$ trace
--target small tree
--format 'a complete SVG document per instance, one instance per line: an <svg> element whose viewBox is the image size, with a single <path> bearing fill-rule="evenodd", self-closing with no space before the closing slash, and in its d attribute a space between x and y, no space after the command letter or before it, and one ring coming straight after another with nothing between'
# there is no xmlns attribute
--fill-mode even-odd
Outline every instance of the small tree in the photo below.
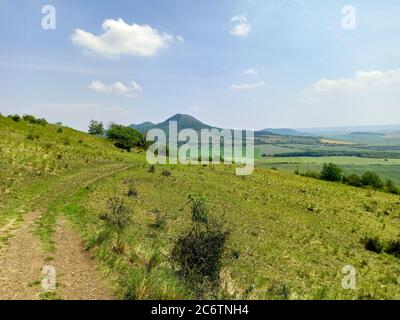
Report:
<svg viewBox="0 0 400 320"><path fill-rule="evenodd" d="M342 171L336 164L332 163L327 163L329 164L324 164L322 170L320 174L320 178L324 180L331 181L340 181L342 176Z"/></svg>
<svg viewBox="0 0 400 320"><path fill-rule="evenodd" d="M102 135L104 132L104 128L103 123L98 121L92 120L91 119L89 126L88 133L92 135Z"/></svg>
<svg viewBox="0 0 400 320"><path fill-rule="evenodd" d="M136 130L132 128L119 125L115 124L111 124L107 133L107 138L113 141L117 147L129 151L134 147L141 147L143 139L142 134Z"/></svg>

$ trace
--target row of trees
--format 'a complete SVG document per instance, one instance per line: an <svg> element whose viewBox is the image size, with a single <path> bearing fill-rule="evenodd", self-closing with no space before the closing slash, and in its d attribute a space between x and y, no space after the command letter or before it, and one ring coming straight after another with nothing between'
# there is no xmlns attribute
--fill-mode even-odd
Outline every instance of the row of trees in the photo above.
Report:
<svg viewBox="0 0 400 320"><path fill-rule="evenodd" d="M88 133L92 135L105 136L115 144L116 147L129 151L133 148L145 148L149 145L146 141L145 136L138 131L132 128L112 123L106 131L103 124L103 123L98 121L92 120L89 125Z"/></svg>
<svg viewBox="0 0 400 320"><path fill-rule="evenodd" d="M312 173L303 175L310 176L324 180L328 181L337 182L342 182L342 183L357 187L369 187L378 190L384 190L391 193L396 194L400 194L400 191L390 179L385 182L375 173L370 171L365 172L362 176L356 174L344 175L342 169L334 163L328 163L323 165L322 171L318 174Z"/></svg>

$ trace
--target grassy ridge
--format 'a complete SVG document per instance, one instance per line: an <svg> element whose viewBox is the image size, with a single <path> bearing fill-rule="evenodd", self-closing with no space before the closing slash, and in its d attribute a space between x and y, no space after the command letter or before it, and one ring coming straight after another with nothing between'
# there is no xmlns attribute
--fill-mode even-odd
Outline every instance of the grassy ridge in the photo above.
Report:
<svg viewBox="0 0 400 320"><path fill-rule="evenodd" d="M37 226L37 235L51 253L54 224L59 215L65 214L81 234L86 244L114 281L118 297L130 299L166 299L197 298L196 294L187 287L171 265L170 252L177 237L188 228L191 219L187 196L191 191L207 196L209 209L212 214L223 218L230 234L224 254L221 287L217 294L218 298L303 299L330 299L400 298L399 286L400 260L391 254L367 252L360 240L367 236L376 236L383 242L400 239L400 200L398 196L331 183L264 169L256 169L253 175L246 177L234 176L234 166L182 166L156 166L153 172L145 162L144 154L121 152L104 139L93 137L67 128L49 125L43 127L0 117L0 131L4 139L0 140L1 156L1 186L0 229L13 219L20 219L23 212L37 208L42 209L44 213ZM115 237L100 218L107 210L107 200L114 196L122 197L131 209L131 221L119 237ZM353 265L357 271L357 290L345 290L341 288L342 268L346 265ZM133 184L138 195L129 196L129 187ZM171 174L162 174L166 169Z"/></svg>
<svg viewBox="0 0 400 320"><path fill-rule="evenodd" d="M398 197L376 192L348 187L337 184L297 177L283 173L260 169L249 178L236 177L231 167L174 166L169 168L172 174L169 178L162 175L162 168L157 168L155 173L149 173L146 166L139 166L94 184L89 190L82 190L75 204L68 208L71 217L79 226L89 246L95 249L96 255L119 279L119 292L123 297L146 298L173 298L191 297L191 293L184 288L177 275L171 272L169 253L176 238L190 224L190 214L187 202L187 192L192 191L205 194L209 199L211 213L225 217L230 233L230 237L224 259L223 284L222 296L237 298L278 298L324 299L400 298L398 289L399 259L387 254L378 254L366 251L360 239L373 234L383 241L399 239L400 202ZM114 195L126 196L129 187L123 182L132 179L137 186L138 198L126 198L133 208L133 222L123 234L123 253L116 253L113 240L103 238L101 231L103 226L98 216L105 211L107 198ZM345 290L341 288L341 268L346 265L353 265L358 271L358 290ZM166 229L154 229L158 211L166 215Z"/></svg>

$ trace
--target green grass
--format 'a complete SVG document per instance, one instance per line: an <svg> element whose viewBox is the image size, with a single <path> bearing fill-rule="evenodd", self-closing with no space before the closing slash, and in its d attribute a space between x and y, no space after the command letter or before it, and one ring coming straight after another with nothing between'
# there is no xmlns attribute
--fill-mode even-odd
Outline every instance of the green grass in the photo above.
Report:
<svg viewBox="0 0 400 320"><path fill-rule="evenodd" d="M121 152L105 140L69 129L50 125L43 127L0 117L0 132L5 138L0 141L0 176L0 229L13 221L14 229L22 222L23 213L38 209L42 211L42 216L37 222L36 233L50 257L54 248L53 237L56 218L64 214L80 234L87 248L101 265L115 285L117 298L134 299L171 299L198 298L172 266L170 254L176 239L190 226L191 214L187 199L189 193L194 192L207 197L210 213L225 220L229 235L226 249L223 256L223 269L217 298L272 299L400 299L399 285L400 259L386 253L377 254L365 249L361 240L367 237L377 237L383 244L400 238L400 197L389 194L297 176L288 173L259 168L250 177L236 177L233 165L156 166L154 173L149 172L144 154ZM107 209L107 200L114 196L122 197L131 208L131 223L117 235L100 218ZM346 265L353 265L357 271L357 290L341 289L342 269ZM137 197L128 197L129 180L134 183L138 193ZM354 167L377 165L374 163L357 163ZM43 295L43 299L57 299L57 296ZM161 175L163 170L170 170L171 176ZM31 132L40 139L27 139ZM165 223L157 223L160 216L165 217ZM378 166L390 168L395 165L390 163ZM343 165L351 159L341 159Z"/></svg>

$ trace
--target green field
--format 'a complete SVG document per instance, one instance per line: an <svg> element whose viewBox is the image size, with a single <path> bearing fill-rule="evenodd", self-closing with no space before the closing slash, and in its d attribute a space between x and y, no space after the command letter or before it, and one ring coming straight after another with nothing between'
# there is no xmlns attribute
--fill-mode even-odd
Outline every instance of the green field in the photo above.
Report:
<svg viewBox="0 0 400 320"><path fill-rule="evenodd" d="M1 149L0 186L1 203L0 212L1 247L6 247L13 236L13 230L20 228L26 213L39 208L42 213L35 224L35 235L50 258L57 249L54 237L57 221L64 216L79 233L83 242L112 286L114 297L124 299L181 299L190 298L253 299L400 299L399 281L400 269L399 257L384 252L378 253L367 250L361 240L366 237L376 237L383 243L400 240L400 197L395 195L302 177L258 167L252 176L242 177L234 175L234 165L155 166L151 171L143 152L127 152L119 150L106 140L66 128L52 125L43 126L13 121L0 116ZM222 256L222 269L218 288L200 293L192 290L180 273L171 257L171 251L177 238L190 227L191 219L188 194L193 192L206 197L209 213L225 221L224 228L230 233ZM109 199L116 196L122 198L130 210L130 224L116 238L101 217L106 212ZM357 271L357 286L355 290L342 289L342 268L347 265L353 265ZM135 187L135 196L127 196L131 185ZM391 160L394 164L378 164L384 167L393 167L398 160ZM356 160L342 159L344 165ZM160 216L164 217L164 224L158 224ZM360 165L371 166L375 163L364 163Z"/></svg>

